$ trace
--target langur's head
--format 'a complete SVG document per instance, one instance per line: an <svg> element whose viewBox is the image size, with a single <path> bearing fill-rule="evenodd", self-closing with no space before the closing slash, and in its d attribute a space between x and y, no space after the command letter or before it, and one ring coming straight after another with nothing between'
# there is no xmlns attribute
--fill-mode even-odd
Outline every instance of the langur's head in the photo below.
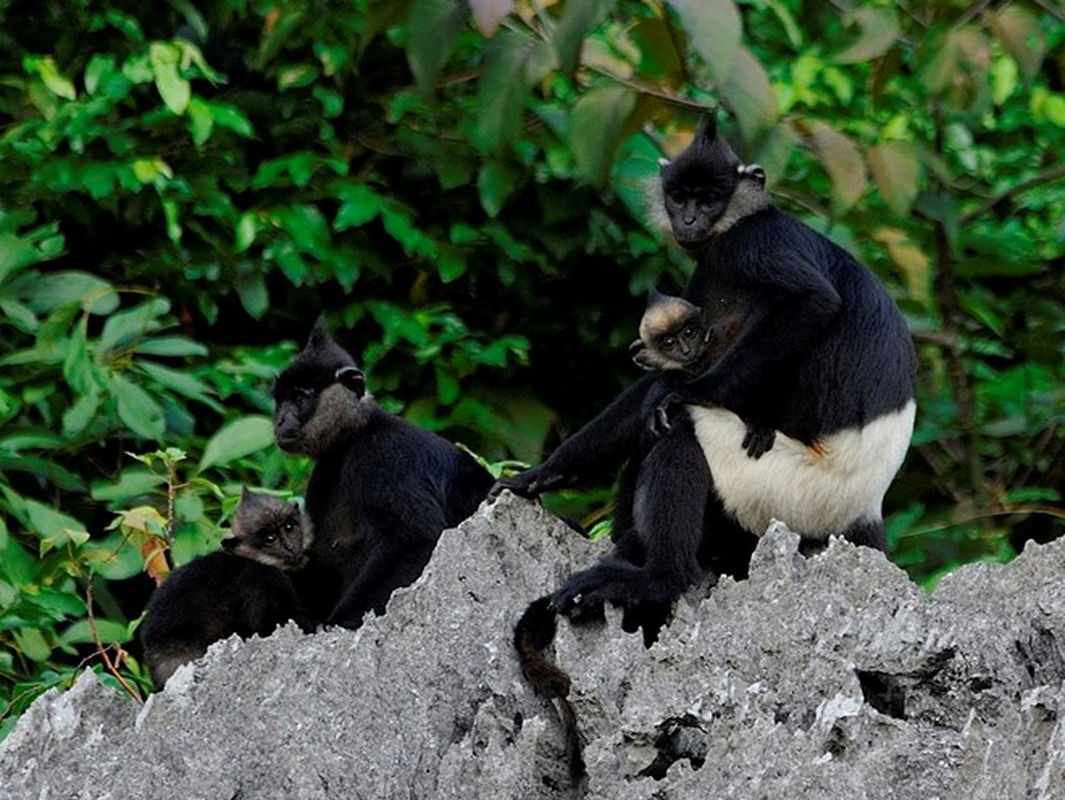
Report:
<svg viewBox="0 0 1065 800"><path fill-rule="evenodd" d="M769 200L765 188L766 177L763 169L756 165L744 165L717 131L716 116L709 114L702 119L691 144L672 161L663 159L660 163L659 181L661 193L661 203L667 217L672 235L679 245L690 251L697 251L715 236L732 226L739 219L768 205Z"/></svg>
<svg viewBox="0 0 1065 800"><path fill-rule="evenodd" d="M698 360L708 348L707 328L703 322L701 309L683 298L661 294L653 288L649 294L648 304L639 326L639 338L630 345L630 353L635 363L643 369L650 371L685 369Z"/></svg>
<svg viewBox="0 0 1065 800"><path fill-rule="evenodd" d="M364 373L357 367L353 358L332 339L319 317L304 348L278 377L274 387L275 411L274 430L277 444L287 452L318 456L364 425L373 406L371 395L367 393Z"/></svg>

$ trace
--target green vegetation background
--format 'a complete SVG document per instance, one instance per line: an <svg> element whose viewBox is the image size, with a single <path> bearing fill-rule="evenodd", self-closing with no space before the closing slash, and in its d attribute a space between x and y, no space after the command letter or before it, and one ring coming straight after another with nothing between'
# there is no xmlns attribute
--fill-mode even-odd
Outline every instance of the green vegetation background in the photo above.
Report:
<svg viewBox="0 0 1065 800"><path fill-rule="evenodd" d="M502 469L511 461L533 463L637 376L627 354L648 286L679 290L692 264L668 246L646 209L659 158L683 148L701 112L720 105L724 130L744 159L765 165L778 203L854 251L884 280L908 318L920 355L920 410L912 454L887 500L892 559L925 585L966 560L1007 560L1030 538L1047 539L1062 532L1064 97L1063 17L1051 2L850 2L846 0L173 0L160 4L79 0L0 0L0 737L37 694L91 667L136 695L148 689L134 634L147 594L168 569L216 546L244 484L300 494L308 471L306 460L282 458L271 443L269 386L321 313L367 369L373 391L386 407L461 443ZM589 523L608 515L609 489L551 498L557 509Z"/></svg>

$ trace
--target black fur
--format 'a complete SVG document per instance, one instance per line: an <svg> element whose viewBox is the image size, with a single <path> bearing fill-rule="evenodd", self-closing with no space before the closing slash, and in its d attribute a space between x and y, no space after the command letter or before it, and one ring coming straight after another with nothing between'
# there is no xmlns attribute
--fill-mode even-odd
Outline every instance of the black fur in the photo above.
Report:
<svg viewBox="0 0 1065 800"><path fill-rule="evenodd" d="M773 206L763 188L764 171L744 166L717 134L713 119L701 126L692 145L673 162L663 166L660 180L674 236L698 261L684 297L711 320L718 340L711 362L696 377L670 372L644 377L561 445L542 465L496 484L526 496L591 479L595 471L628 460L619 484L614 531L615 554L573 577L547 601L552 609L576 619L598 615L604 600L624 607L629 621L644 625L645 637L652 640L674 598L709 572L744 577L760 530L747 530L727 510L695 434L688 407L705 406L730 410L748 426L742 446L756 459L771 451L780 432L818 452L826 437L842 431L857 431L882 416L903 410L915 397L915 357L906 325L882 285L845 250ZM886 549L881 520L860 517L840 528L805 531L819 537L839 533L861 544ZM645 434L649 420L658 437Z"/></svg>
<svg viewBox="0 0 1065 800"><path fill-rule="evenodd" d="M211 643L236 634L246 638L254 634L265 636L289 620L296 620L306 631L311 628L303 616L293 583L280 566L293 567L303 562L306 545L310 545L310 526L294 505L275 497L245 492L235 515L232 536L223 540L224 550L200 557L175 570L152 595L140 632L146 658L155 688L160 690L178 667L203 655Z"/></svg>
<svg viewBox="0 0 1065 800"><path fill-rule="evenodd" d="M365 391L365 381L351 356L334 342L319 319L305 347L279 377L275 386L275 434L279 445L286 451L314 456L317 460L307 489L306 508L317 531L308 566L295 576L301 597L316 619L350 628L358 628L367 610L382 614L394 589L411 584L422 572L442 531L457 525L475 511L492 485L492 477L472 457L435 435L382 410Z"/></svg>

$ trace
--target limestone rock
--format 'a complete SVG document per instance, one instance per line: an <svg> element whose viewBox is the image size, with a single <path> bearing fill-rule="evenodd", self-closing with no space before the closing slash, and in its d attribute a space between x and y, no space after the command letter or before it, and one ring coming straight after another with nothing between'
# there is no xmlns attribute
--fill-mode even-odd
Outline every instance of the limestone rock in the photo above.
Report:
<svg viewBox="0 0 1065 800"><path fill-rule="evenodd" d="M575 680L572 698L584 731L588 778L581 788L568 785L555 709L534 695L519 674L511 643L512 627L528 602L557 587L568 573L590 563L610 545L588 543L534 504L507 494L443 537L423 576L356 632L337 630L307 636L291 625L265 639L220 641L200 662L184 667L140 710L86 674L67 694L47 693L32 706L0 747L0 798L487 798L901 798L1065 797L1065 592L1065 543L1031 545L1009 566L972 565L955 572L928 598L880 554L836 540L815 557L799 555L797 535L775 524L758 545L749 580L696 589L678 602L673 622L652 649L621 629L619 614L610 611L604 624L576 628L561 622L554 655Z"/></svg>

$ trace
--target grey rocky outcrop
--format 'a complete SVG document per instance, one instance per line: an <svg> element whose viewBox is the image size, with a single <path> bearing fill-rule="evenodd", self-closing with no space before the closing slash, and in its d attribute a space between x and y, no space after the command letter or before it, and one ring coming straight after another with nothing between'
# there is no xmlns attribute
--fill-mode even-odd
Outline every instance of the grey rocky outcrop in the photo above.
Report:
<svg viewBox="0 0 1065 800"><path fill-rule="evenodd" d="M509 637L522 608L609 546L586 542L536 505L506 495L455 530L446 532L421 580L395 594L384 617L370 618L360 630L303 635L292 625L265 639L221 641L201 662L180 669L164 691L139 708L86 674L67 694L48 693L35 703L0 747L0 798L549 798L579 796L591 798L1044 798L1065 797L1065 543L1029 547L1009 566L970 565L945 578L932 596L926 596L880 554L836 541L815 557L800 556L797 536L777 525L762 539L748 579L693 592L679 603L672 625L649 651L610 614L606 623L577 629L561 623L554 654L574 678L573 700L585 735L589 778L577 791L567 784L555 711L532 693L519 674Z"/></svg>

